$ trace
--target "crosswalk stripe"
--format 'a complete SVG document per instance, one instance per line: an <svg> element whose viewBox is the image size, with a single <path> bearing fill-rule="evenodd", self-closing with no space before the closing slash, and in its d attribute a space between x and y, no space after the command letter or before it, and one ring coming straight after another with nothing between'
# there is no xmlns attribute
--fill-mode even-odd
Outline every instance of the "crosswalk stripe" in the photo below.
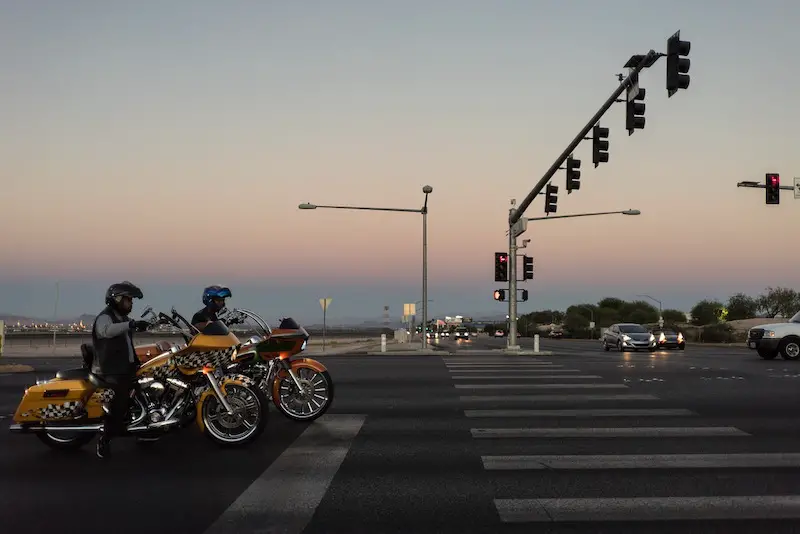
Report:
<svg viewBox="0 0 800 534"><path fill-rule="evenodd" d="M505 376L469 376L455 375L450 377L454 380L473 380L502 379L531 380L535 379L537 380L548 379L552 380L587 379L601 379L601 375L541 375L521 376L517 375Z"/></svg>
<svg viewBox="0 0 800 534"><path fill-rule="evenodd" d="M469 430L474 438L525 438L530 437L553 438L615 438L624 437L629 438L660 437L705 437L728 436L749 436L751 435L735 427L601 427L579 428L474 428Z"/></svg>
<svg viewBox="0 0 800 534"><path fill-rule="evenodd" d="M657 396L646 394L609 394L605 395L591 394L576 394L572 395L558 394L540 394L538 395L499 395L477 396L460 396L459 400L462 402L512 402L533 401L538 403L549 402L567 402L571 403L609 401L653 401L660 400Z"/></svg>
<svg viewBox="0 0 800 534"><path fill-rule="evenodd" d="M692 520L800 519L800 495L777 495L773 496L672 497L542 499L494 499L495 505L502 523L549 522L618 521L639 521Z"/></svg>
<svg viewBox="0 0 800 534"><path fill-rule="evenodd" d="M244 532L302 532L310 521L366 419L366 415L342 415L326 414L308 426L300 436L223 512L204 534L234 534Z"/></svg>
<svg viewBox="0 0 800 534"><path fill-rule="evenodd" d="M514 417L638 417L696 416L696 413L686 409L549 409L509 409L505 410L497 409L474 409L464 411L466 417L477 418L484 417L491 418Z"/></svg>
<svg viewBox="0 0 800 534"><path fill-rule="evenodd" d="M733 454L665 454L643 455L530 455L508 456L483 456L482 460L485 470L588 470L611 469L706 469L737 468L741 469L756 468L800 468L800 453L735 453Z"/></svg>
<svg viewBox="0 0 800 534"><path fill-rule="evenodd" d="M455 384L454 387L458 389L628 389L628 386L621 384L612 384L593 383L589 384Z"/></svg>

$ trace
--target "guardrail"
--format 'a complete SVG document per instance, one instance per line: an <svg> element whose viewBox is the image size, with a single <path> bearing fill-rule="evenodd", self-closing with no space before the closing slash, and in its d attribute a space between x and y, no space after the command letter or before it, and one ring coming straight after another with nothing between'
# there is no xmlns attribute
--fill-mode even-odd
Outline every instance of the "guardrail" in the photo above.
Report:
<svg viewBox="0 0 800 534"><path fill-rule="evenodd" d="M53 346L54 337L52 332L5 332L5 347L22 346ZM382 333L390 333L384 329L360 329L344 330L327 331L325 337L332 340L339 338L379 338ZM75 332L65 333L56 333L55 340L56 347L83 343L91 343L91 332ZM164 332L145 332L135 334L136 344L146 343L150 341L183 339L179 334ZM322 339L322 330L307 329L312 339L316 341ZM245 332L233 332L238 335L245 336Z"/></svg>

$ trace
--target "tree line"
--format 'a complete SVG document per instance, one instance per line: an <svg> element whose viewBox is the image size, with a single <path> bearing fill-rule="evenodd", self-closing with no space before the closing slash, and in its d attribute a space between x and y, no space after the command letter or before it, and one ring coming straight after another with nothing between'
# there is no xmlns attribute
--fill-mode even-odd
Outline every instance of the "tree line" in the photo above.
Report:
<svg viewBox="0 0 800 534"><path fill-rule="evenodd" d="M793 289L780 287L769 287L761 294L754 297L741 292L730 296L726 302L705 299L698 302L692 307L689 318L683 311L675 309L664 309L661 313L665 326L680 330L689 340L712 342L743 342L747 331L734 329L728 322L759 317L791 317L800 310L800 293ZM545 310L530 312L519 317L518 330L523 336L541 332L543 325L558 325L563 329L565 337L582 338L597 337L600 330L616 323L627 322L648 325L657 325L660 311L650 302L643 300L628 301L613 297L606 297L598 302L572 305L565 310ZM492 332L496 329L507 330L506 325L487 325L486 330ZM590 329L590 320L595 322L594 328Z"/></svg>

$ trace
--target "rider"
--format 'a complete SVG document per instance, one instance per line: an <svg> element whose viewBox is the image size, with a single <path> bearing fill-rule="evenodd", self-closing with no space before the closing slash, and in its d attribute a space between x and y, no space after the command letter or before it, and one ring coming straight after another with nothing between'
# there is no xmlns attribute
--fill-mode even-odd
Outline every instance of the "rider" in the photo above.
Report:
<svg viewBox="0 0 800 534"><path fill-rule="evenodd" d="M225 308L225 299L232 297L232 292L228 287L217 285L212 285L204 289L202 297L202 301L205 307L194 314L191 321L192 325L201 332L209 322L218 320L217 314Z"/></svg>
<svg viewBox="0 0 800 534"><path fill-rule="evenodd" d="M138 363L133 342L133 331L140 332L146 330L150 324L146 321L129 319L128 315L132 309L134 298L142 299L143 295L142 291L128 280L112 285L107 289L105 299L106 307L97 315L92 328L92 338L95 355L92 364L91 372L110 385L115 394L109 405L108 413L105 418L103 431L97 443L97 454L101 459L111 455L110 442L111 438L122 433L125 416L128 410L134 374Z"/></svg>

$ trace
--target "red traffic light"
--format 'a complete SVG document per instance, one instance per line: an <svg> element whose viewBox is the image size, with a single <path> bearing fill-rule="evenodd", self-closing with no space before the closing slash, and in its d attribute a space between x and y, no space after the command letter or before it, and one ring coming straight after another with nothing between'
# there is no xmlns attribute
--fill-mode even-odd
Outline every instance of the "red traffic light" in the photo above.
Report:
<svg viewBox="0 0 800 534"><path fill-rule="evenodd" d="M501 294L499 290L495 290L497 291L494 291L494 298L495 300L499 300Z"/></svg>
<svg viewBox="0 0 800 534"><path fill-rule="evenodd" d="M502 255L500 256L499 257L499 261L502 263L506 262L508 257L506 255Z"/></svg>
<svg viewBox="0 0 800 534"><path fill-rule="evenodd" d="M770 186L774 187L780 185L780 178L778 174L771 174L767 175Z"/></svg>

